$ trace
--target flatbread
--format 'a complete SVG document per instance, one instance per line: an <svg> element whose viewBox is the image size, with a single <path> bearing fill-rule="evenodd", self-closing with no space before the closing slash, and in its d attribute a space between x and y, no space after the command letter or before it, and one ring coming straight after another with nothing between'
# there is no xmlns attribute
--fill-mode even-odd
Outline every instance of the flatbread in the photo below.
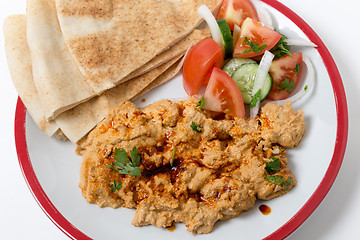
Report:
<svg viewBox="0 0 360 240"><path fill-rule="evenodd" d="M181 69L183 65L184 57L183 57L175 64L171 67L165 72L157 78L147 86L131 99L131 100L135 100L139 98L143 95L147 93L151 90L167 82L177 74L178 74Z"/></svg>
<svg viewBox="0 0 360 240"><path fill-rule="evenodd" d="M73 16L69 18L66 13L69 9L60 11L59 19L65 21L65 26L60 27L55 7L55 0L28 0L27 13L28 22L27 27L28 42L32 56L34 80L47 120L52 120L61 113L100 94L118 84L140 75L160 65L179 53L184 51L181 45L187 44L183 37L190 32L180 32L176 41L183 40L174 46L167 45L157 50L155 54L149 54L149 50L153 50L157 41L148 34L144 34L143 43L147 38L151 41L146 44L149 49L131 49L127 46L119 52L120 41L132 41L142 43L139 39L132 37L133 31L126 35L120 35L126 39L112 38L113 34L105 33L101 28L106 25L113 24L111 30L125 27L128 32L129 23L109 20L98 22L98 16L106 16L96 12L97 8L108 11L114 10L113 14L117 14L116 8L109 8L110 5L132 5L137 1L117 1L109 0L105 2L101 1L58 1L59 6L85 7L84 11L92 12L94 16L87 19L84 24ZM107 84L108 78L103 80L98 78L107 77L97 74L87 74L83 75L84 71L78 64L79 60L87 62L87 66L96 63L102 65L101 70L107 72L108 76L112 75L114 68L121 67L115 70L123 73L124 78L120 81ZM69 26L72 32L70 40L65 41L62 30L68 30ZM74 58L73 51L79 51L86 55L87 59L79 58ZM96 29L92 35L86 35L85 40L82 36L84 31L91 32ZM123 55L124 51L128 54L138 54L130 59ZM76 39L77 46L68 45ZM140 13L136 7L135 15ZM73 46L70 53L68 46ZM96 41L100 44L92 44ZM76 19L71 23L67 22ZM120 65L125 63L125 67Z"/></svg>
<svg viewBox="0 0 360 240"><path fill-rule="evenodd" d="M196 42L210 35L209 30L195 30L172 46L166 49L154 58L144 64L125 77L126 82L106 91L100 96L91 96L82 100L74 97L79 91L83 93L91 95L93 91L87 81L79 70L67 47L56 18L54 0L28 0L28 17L31 22L25 20L25 16L16 17L7 25L20 26L22 33L13 33L9 30L8 36L17 37L24 41L14 44L23 45L19 47L10 44L8 49L17 49L16 54L11 53L9 64L12 68L14 84L18 91L21 98L24 98L30 114L42 130L50 136L54 135L63 137L68 136L72 142L76 142L97 124L107 113L109 109L144 93L154 87L170 79L180 70L182 62L175 63L184 53L191 43ZM11 62L21 61L22 71L18 71L17 65ZM32 86L14 83L24 79ZM166 73L162 73L171 66ZM49 109L46 115L45 108ZM56 121L50 120L56 117ZM62 94L63 90L67 93Z"/></svg>
<svg viewBox="0 0 360 240"><path fill-rule="evenodd" d="M190 46L194 43L198 42L206 37L210 37L211 35L209 30L207 29L196 29L188 35L183 39L176 44L172 46L167 50L163 52L141 67L137 69L124 78L124 82L128 80L138 76L144 73L145 73L167 61L175 56L182 54L184 54L189 47Z"/></svg>
<svg viewBox="0 0 360 240"><path fill-rule="evenodd" d="M96 94L82 75L68 50L64 40L57 20L55 6L53 0L27 0L27 39L31 54L34 82L45 113L46 119L52 119L62 112L67 110L84 101L96 95Z"/></svg>
<svg viewBox="0 0 360 240"><path fill-rule="evenodd" d="M46 122L44 111L33 80L31 58L30 51L27 44L26 31L26 15L11 15L5 19L4 24L5 48L10 74L14 85L21 99L34 121L45 134L51 137L56 132L60 129L54 121Z"/></svg>
<svg viewBox="0 0 360 240"><path fill-rule="evenodd" d="M126 76L145 64L193 31L201 21L196 11L201 4L207 5L211 10L215 10L220 4L222 0L183 0L179 1L159 0L124 0L120 1L112 0L55 0L58 18L65 41L80 70L96 93L100 93L115 86L120 83L124 82Z"/></svg>
<svg viewBox="0 0 360 240"><path fill-rule="evenodd" d="M174 58L160 66L144 74L117 86L105 92L101 95L79 105L59 115L55 120L58 125L71 142L75 143L83 137L107 115L110 109L120 105L126 101L131 99L143 89L156 79L170 67L181 58L181 55ZM168 75L170 78L172 75Z"/></svg>

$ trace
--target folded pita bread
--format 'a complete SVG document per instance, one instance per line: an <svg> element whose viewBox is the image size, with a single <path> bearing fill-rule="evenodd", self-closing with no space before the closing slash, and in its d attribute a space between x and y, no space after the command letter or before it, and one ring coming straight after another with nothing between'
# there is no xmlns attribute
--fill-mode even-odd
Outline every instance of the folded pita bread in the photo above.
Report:
<svg viewBox="0 0 360 240"><path fill-rule="evenodd" d="M51 136L60 129L54 121L46 121L43 108L33 81L32 68L30 52L27 44L26 33L26 15L13 15L6 18L4 22L5 47L10 74L14 85L21 99L34 121L45 134Z"/></svg>
<svg viewBox="0 0 360 240"><path fill-rule="evenodd" d="M172 58L177 55L184 54L189 47L190 46L194 43L198 42L206 37L210 37L211 35L209 30L207 29L196 29L188 35L177 43L169 48L169 49L163 52L141 67L137 69L124 78L124 82L140 75L147 72Z"/></svg>
<svg viewBox="0 0 360 240"><path fill-rule="evenodd" d="M49 136L56 135L57 138L65 139L68 136L72 142L76 142L81 138L106 116L110 108L117 106L139 94L140 91L148 86L155 86L163 83L158 79L164 79L168 80L174 76L181 68L182 62L173 63L178 60L193 42L197 42L210 35L207 30L196 30L190 35L178 46L174 46L174 52L170 49L166 52L167 57L163 57L164 60L170 57L177 56L165 64L155 69L104 92L101 96L93 98L59 115L55 121L46 121L39 98L33 81L30 51L27 45L26 36L26 18L24 14L19 16L11 16L5 23L5 27L6 47L12 76L15 86L28 109L30 114L42 130ZM161 73L170 67L165 73ZM61 131L58 126L61 126Z"/></svg>
<svg viewBox="0 0 360 240"><path fill-rule="evenodd" d="M179 60L177 64L174 65L166 71L167 72L163 74L157 78L142 90L132 98L130 99L131 101L135 100L139 98L143 95L147 93L151 90L167 82L172 78L179 73L180 70L183 65L184 57L183 58Z"/></svg>
<svg viewBox="0 0 360 240"><path fill-rule="evenodd" d="M141 95L152 88L168 80L176 74L181 69L181 62L173 63L179 59L191 44L209 36L209 30L196 30L176 44L172 46L131 73L126 77L127 81L114 88L104 92L101 96L84 100L74 104L53 112L56 115L61 114L55 121L46 121L44 106L48 102L45 96L42 100L40 96L56 95L58 100L64 97L59 92L65 89L72 93L68 98L72 97L76 93L75 89L83 86L87 87L87 82L77 68L71 55L67 49L54 13L54 0L28 0L28 15L32 23L26 21L25 16L15 17L10 21L13 26L18 25L22 33L12 33L10 29L8 36L17 37L25 41L18 43L14 41L15 45L21 45L12 48L21 50L8 54L15 61L19 61L19 56L23 57L22 52L26 52L27 59L22 57L23 71L17 71L10 59L9 63L13 68L14 81L25 79L32 89L28 91L29 87L24 87L24 93L19 92L20 97L25 98L27 94L33 96L25 106L36 105L36 111L28 108L29 112L41 129L50 136L54 135L65 137L63 131L59 127L59 123L73 142L77 141L96 125L107 113L110 108L119 105L125 101ZM42 46L36 39L37 32L39 38L44 37ZM62 114L60 113L68 108L72 108ZM16 88L21 88L20 84L15 84ZM29 25L32 31L26 30ZM173 64L171 68L161 75L166 70ZM173 60L163 64L171 58ZM31 41L26 37L30 35ZM33 48L29 49L28 44ZM40 90L44 95L39 94ZM71 89L68 87L73 84ZM36 77L37 81L32 77Z"/></svg>
<svg viewBox="0 0 360 240"><path fill-rule="evenodd" d="M51 120L61 113L87 100L116 85L104 86L99 91L98 84L102 84L102 80L97 79L91 74L83 75L78 67L76 63L78 59L74 58L70 53L59 24L55 7L54 0L28 0L27 13L27 30L28 42L32 57L34 82L44 109L46 119ZM118 67L128 61L124 55L120 55L115 51L110 53L110 58L106 58L107 54L119 46L119 39L115 38L107 38L108 42L104 42L99 36L107 35L98 27L93 36L87 36L94 40L83 41L80 39L77 40L78 45L75 50L85 53L89 50L87 57L88 64L93 64L90 62L102 62L110 75L114 67ZM173 57L175 51L184 51L182 47L177 44L167 51L162 52L165 48L156 51L161 54L154 58L155 54L142 53L137 49L130 49L129 46L123 50L130 54L138 54L126 65L131 65L132 72L125 69L127 76L120 82L124 82L132 78L140 75L160 65ZM111 10L107 6L120 4L121 6L125 3L129 5L129 1L122 1L114 3L110 0L106 4L102 2L98 3L94 1L65 1L63 2L67 7L72 6L78 11L77 7L85 7L82 11L89 11L94 13L95 20L88 19L91 23L87 22L88 25L81 24L81 26L76 25L78 21L65 24L65 30L69 24L72 28L74 36L82 35L84 31L93 31L93 27L97 25L97 19L96 8L106 9ZM97 45L89 46L90 41L96 41L96 39L101 40L101 46ZM120 60L119 64L112 64L108 69L106 66L107 62ZM140 41L131 35L124 36L134 42ZM143 59L143 55L147 55L147 61L139 62L136 57ZM152 43L156 41L152 41L147 44L151 50L155 47ZM116 21L116 25L129 25L128 23L120 22ZM61 17L60 15L59 19L71 20L73 18ZM144 34L144 38L151 38L150 34ZM181 41L184 46L189 38ZM136 10L135 15L141 13ZM67 12L63 8L63 12ZM113 21L108 22L113 24ZM182 36L186 33L181 33Z"/></svg>
<svg viewBox="0 0 360 240"><path fill-rule="evenodd" d="M62 112L67 110L84 101L96 95L96 94L82 75L67 48L64 40L57 20L55 6L53 0L27 0L27 39L31 54L34 82L45 113L45 117L49 120L52 119Z"/></svg>
<svg viewBox="0 0 360 240"><path fill-rule="evenodd" d="M201 21L196 11L201 4L207 5L211 10L215 10L222 0L182 0L178 1L160 0L124 0L120 1L112 0L105 1L101 0L55 0L58 18L65 41L82 74L96 93L100 93L117 85L127 80L126 76L145 64L193 31Z"/></svg>

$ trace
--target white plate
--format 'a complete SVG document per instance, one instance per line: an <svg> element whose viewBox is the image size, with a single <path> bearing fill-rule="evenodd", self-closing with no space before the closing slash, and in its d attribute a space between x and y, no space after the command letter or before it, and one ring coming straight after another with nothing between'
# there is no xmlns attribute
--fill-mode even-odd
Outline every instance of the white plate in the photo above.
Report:
<svg viewBox="0 0 360 240"><path fill-rule="evenodd" d="M207 235L193 235L187 232L184 224L177 224L175 232L150 226L138 228L131 225L135 210L120 208L115 210L110 208L100 208L95 205L88 204L82 196L78 187L81 158L74 153L74 145L68 142L64 142L54 139L50 139L42 133L28 115L24 106L19 98L16 111L15 132L17 151L21 168L29 187L38 203L51 220L66 234L73 239L85 239L89 238L98 239L175 239L231 239L239 236L243 239L283 239L300 226L315 209L326 195L336 177L341 165L346 146L348 126L347 108L345 95L341 79L336 66L330 54L316 33L298 16L279 2L270 0L253 1L256 7L265 7L271 14L277 30L288 37L309 40L316 44L317 48L299 48L314 64L316 72L316 84L310 95L294 105L295 110L304 110L306 126L306 133L298 148L288 150L289 166L297 180L297 186L286 195L265 202L272 209L271 215L262 215L258 208L264 202L258 201L253 209L232 220L217 223L213 232ZM161 98L173 98L186 96L182 86L182 76L180 74L168 83L155 89L141 98L147 101L135 101L139 105L145 105Z"/></svg>

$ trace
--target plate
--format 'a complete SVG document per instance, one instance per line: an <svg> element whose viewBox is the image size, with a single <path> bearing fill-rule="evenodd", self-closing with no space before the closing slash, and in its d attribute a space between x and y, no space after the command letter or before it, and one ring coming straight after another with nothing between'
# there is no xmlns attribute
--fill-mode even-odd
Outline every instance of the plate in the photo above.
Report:
<svg viewBox="0 0 360 240"><path fill-rule="evenodd" d="M187 232L184 224L176 224L176 231L171 231L150 226L138 228L134 227L130 224L136 210L123 208L115 209L98 207L85 201L78 186L81 158L74 153L74 144L55 139L50 139L39 130L27 113L22 101L18 99L15 120L15 138L18 157L24 177L34 197L47 216L67 235L73 239L124 239L128 238L135 239L224 239L236 238L240 232L243 239L282 239L288 236L306 220L320 203L331 187L340 168L345 151L348 131L348 119L346 99L341 77L333 59L326 47L314 31L298 16L284 5L276 1L268 0L254 1L256 8L262 7L270 12L277 30L290 38L296 38L310 41L316 44L317 48L301 47L301 51L312 61L316 71L316 81L315 86L307 97L292 106L297 110L303 110L306 124L306 133L298 148L288 150L289 166L297 180L297 186L284 196L267 201L257 201L253 209L233 219L217 223L213 232L206 235L193 235ZM186 95L182 87L182 76L178 75L168 83L155 89L135 102L141 106L146 105L161 98L180 98ZM268 215L263 215L258 209L261 204L267 204L273 211Z"/></svg>

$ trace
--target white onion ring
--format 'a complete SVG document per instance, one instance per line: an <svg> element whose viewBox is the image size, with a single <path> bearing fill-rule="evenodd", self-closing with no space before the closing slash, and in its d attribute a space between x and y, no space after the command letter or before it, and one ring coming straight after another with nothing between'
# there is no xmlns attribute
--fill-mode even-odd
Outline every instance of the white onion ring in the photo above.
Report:
<svg viewBox="0 0 360 240"><path fill-rule="evenodd" d="M309 41L296 39L285 39L284 41L289 45L297 46L312 47L317 47L317 45Z"/></svg>
<svg viewBox="0 0 360 240"><path fill-rule="evenodd" d="M263 25L272 29L274 29L273 23L270 13L264 8L262 7L258 9L258 16L260 21Z"/></svg>
<svg viewBox="0 0 360 240"><path fill-rule="evenodd" d="M273 60L274 56L270 51L265 51L265 52L259 64L259 65L254 82L254 86L252 90L252 96L254 96L263 85ZM259 110L260 102L261 101L258 101L255 107L251 108L250 111L250 118L255 118L257 115Z"/></svg>
<svg viewBox="0 0 360 240"><path fill-rule="evenodd" d="M206 21L210 30L213 40L220 45L223 50L224 48L222 41L220 29L216 20L214 16L210 10L206 5L202 4L197 10L198 15Z"/></svg>
<svg viewBox="0 0 360 240"><path fill-rule="evenodd" d="M307 74L304 85L297 93L292 96L288 98L283 100L271 101L269 102L280 105L284 105L288 102L290 102L292 104L298 101L303 98L306 94L308 94L313 87L315 83L315 70L313 65L309 58L305 56L303 56L303 61L306 65L307 69ZM305 91L305 86L307 86L307 88Z"/></svg>
<svg viewBox="0 0 360 240"><path fill-rule="evenodd" d="M241 28L236 24L234 24L233 36L233 40L234 48L236 43L239 33L240 35Z"/></svg>

